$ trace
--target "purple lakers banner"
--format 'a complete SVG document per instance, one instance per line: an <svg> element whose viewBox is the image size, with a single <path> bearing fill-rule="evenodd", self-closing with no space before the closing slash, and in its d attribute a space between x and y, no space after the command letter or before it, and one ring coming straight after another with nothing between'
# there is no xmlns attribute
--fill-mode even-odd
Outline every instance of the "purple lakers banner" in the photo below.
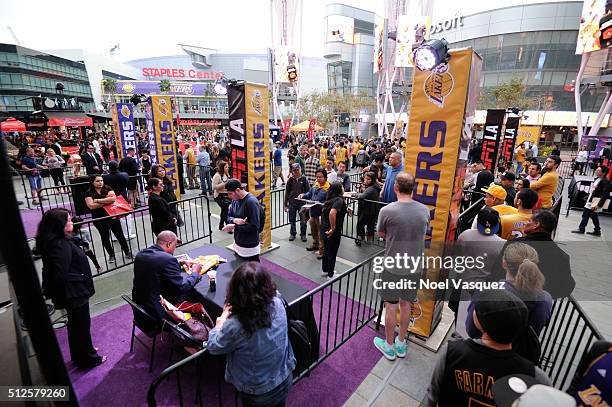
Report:
<svg viewBox="0 0 612 407"><path fill-rule="evenodd" d="M216 96L213 90L213 82L193 82L171 83L171 88L169 92L161 92L159 86L159 81L139 81L132 80L128 81L117 81L115 92L109 93L103 89L102 91L104 95L109 95L128 96L136 94L156 95L206 97Z"/></svg>
<svg viewBox="0 0 612 407"><path fill-rule="evenodd" d="M158 156L157 151L157 143L155 133L153 116L152 109L152 105L148 100L145 106L145 115L146 129L147 137L149 145L149 153L151 164L159 164Z"/></svg>
<svg viewBox="0 0 612 407"><path fill-rule="evenodd" d="M115 137L118 148L118 153L121 158L125 157L129 148L137 149L137 139L134 122L133 113L133 108L131 104L117 103L113 107L112 118L113 116L113 126L115 134Z"/></svg>

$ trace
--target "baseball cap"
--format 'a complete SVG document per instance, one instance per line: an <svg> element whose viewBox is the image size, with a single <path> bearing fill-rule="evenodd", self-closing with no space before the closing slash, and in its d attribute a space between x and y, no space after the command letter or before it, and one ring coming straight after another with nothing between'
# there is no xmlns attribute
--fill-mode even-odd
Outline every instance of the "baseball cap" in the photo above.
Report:
<svg viewBox="0 0 612 407"><path fill-rule="evenodd" d="M521 299L507 290L492 290L482 291L474 296L475 308L476 315L484 331L495 341L502 344L509 344L522 332L527 322L527 308Z"/></svg>
<svg viewBox="0 0 612 407"><path fill-rule="evenodd" d="M484 207L479 213L477 217L477 228L480 233L487 236L493 235L498 233L500 228L500 220L498 212L487 207Z"/></svg>
<svg viewBox="0 0 612 407"><path fill-rule="evenodd" d="M488 193L493 196L497 199L504 200L506 199L507 193L505 189L501 186L493 183L487 188L482 188L483 192Z"/></svg>
<svg viewBox="0 0 612 407"><path fill-rule="evenodd" d="M516 374L503 377L496 380L492 389L495 402L498 407L576 407L576 400L568 394L552 387L540 384L533 377L521 374Z"/></svg>
<svg viewBox="0 0 612 407"><path fill-rule="evenodd" d="M301 167L299 163L293 163L291 166L291 170L301 170Z"/></svg>
<svg viewBox="0 0 612 407"><path fill-rule="evenodd" d="M229 180L228 181L225 185L225 189L230 192L233 192L240 188L242 188L242 185L239 180L233 178Z"/></svg>
<svg viewBox="0 0 612 407"><path fill-rule="evenodd" d="M507 171L501 175L501 179L502 178L506 179L510 181L515 181L516 177L514 173Z"/></svg>

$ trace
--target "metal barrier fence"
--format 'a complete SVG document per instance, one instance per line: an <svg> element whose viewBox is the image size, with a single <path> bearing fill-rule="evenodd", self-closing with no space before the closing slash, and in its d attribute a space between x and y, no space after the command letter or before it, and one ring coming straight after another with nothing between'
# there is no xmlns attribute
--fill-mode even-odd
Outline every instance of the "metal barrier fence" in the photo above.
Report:
<svg viewBox="0 0 612 407"><path fill-rule="evenodd" d="M75 230L79 229L81 233L75 232L75 236L84 236L91 239L89 246L91 253L87 253L89 258L98 262L100 266L96 271L93 278L133 263L133 256L139 251L151 245L156 241L151 228L151 217L147 206L132 211L124 213L121 218L115 219L111 216L94 219L90 218L74 224ZM211 213L209 199L205 196L199 196L177 201L170 205L175 205L183 220L182 224L177 227L177 234L183 245L207 238L212 242ZM120 247L115 244L111 236L115 237Z"/></svg>
<svg viewBox="0 0 612 407"><path fill-rule="evenodd" d="M68 183L66 187L62 186L50 186L42 188L39 192L39 199L38 206L42 214L52 208L59 207L63 207L70 210L74 214L83 215L89 212L85 204L83 194L89 188L90 182L86 181L84 182ZM146 182L146 176L140 175L128 177L131 179L137 179L137 201L140 202L140 206L147 206L148 195L144 189Z"/></svg>
<svg viewBox="0 0 612 407"><path fill-rule="evenodd" d="M317 330L316 334L308 333L311 338L318 337L318 352L306 369L293 379L294 383L307 376L319 365L375 318L380 298L373 284L376 274L373 270L373 259L384 252L380 251L360 264L305 294L289 304L290 307L312 307L315 321L308 325ZM168 367L152 381L147 393L148 406L157 406L155 394L160 383L168 376L179 371L197 361L207 353L204 342L204 349ZM182 405L182 393L179 391L180 405Z"/></svg>
<svg viewBox="0 0 612 407"><path fill-rule="evenodd" d="M16 170L16 172L19 176L26 203L28 209L33 209L33 205L32 202L34 199L31 194L31 190L29 181L27 176L29 172L21 170ZM56 184L50 174L49 170L39 170L39 174L41 177L41 188L51 188ZM66 167L62 167L62 177L67 186L68 184L68 178L74 176L73 167L70 166Z"/></svg>
<svg viewBox="0 0 612 407"><path fill-rule="evenodd" d="M286 226L290 224L288 214L284 209L285 189L281 187L281 189L272 190L270 198L271 208L271 228L274 229L280 228Z"/></svg>
<svg viewBox="0 0 612 407"><path fill-rule="evenodd" d="M349 210L353 214L345 216L344 223L342 230L342 236L345 237L356 240L361 240L366 235L359 235L358 231L359 227L359 206L371 205L376 207L375 213L372 214L371 224L374 230L376 230L376 226L378 214L381 208L387 205L386 203L378 201L374 201L349 197L345 197L345 201ZM384 247L384 240L380 240L377 233L374 232L374 236L371 243L378 246Z"/></svg>
<svg viewBox="0 0 612 407"><path fill-rule="evenodd" d="M563 390L567 389L574 375L579 362L594 341L603 339L603 337L573 297L554 300L551 319L546 327L540 332L541 353L539 365L549 376L554 387Z"/></svg>
<svg viewBox="0 0 612 407"><path fill-rule="evenodd" d="M590 163L585 163L582 165L573 161L561 161L557 171L560 177L565 178L571 178L577 174L581 175L594 176L595 169L592 168Z"/></svg>

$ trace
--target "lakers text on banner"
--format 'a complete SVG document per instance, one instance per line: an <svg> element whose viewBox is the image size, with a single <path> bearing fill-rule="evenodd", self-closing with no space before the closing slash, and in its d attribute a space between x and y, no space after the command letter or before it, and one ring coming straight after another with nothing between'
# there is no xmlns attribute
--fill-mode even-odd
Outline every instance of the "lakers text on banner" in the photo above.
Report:
<svg viewBox="0 0 612 407"><path fill-rule="evenodd" d="M159 164L157 153L157 145L156 141L154 124L152 112L152 107L151 103L145 103L145 115L146 129L147 137L149 145L149 156L152 164Z"/></svg>
<svg viewBox="0 0 612 407"><path fill-rule="evenodd" d="M245 83L244 98L246 117L246 149L248 160L248 175L247 182L249 192L253 194L264 209L266 215L264 228L260 236L261 246L263 250L270 248L271 244L271 210L270 203L271 180L270 167L269 128L268 119L269 115L268 102L268 89L266 85Z"/></svg>
<svg viewBox="0 0 612 407"><path fill-rule="evenodd" d="M503 135L502 146L500 156L500 162L512 162L516 139L518 131L520 121L520 117L508 117L504 131Z"/></svg>
<svg viewBox="0 0 612 407"><path fill-rule="evenodd" d="M133 113L133 108L131 104L117 103L113 107L113 125L115 130L115 134L118 142L117 147L118 153L121 157L125 157L129 148L137 149L137 139L134 122ZM115 118L117 121L115 124Z"/></svg>
<svg viewBox="0 0 612 407"><path fill-rule="evenodd" d="M173 180L173 187L177 198L180 198L179 179L178 168L176 160L175 137L173 130L173 119L170 98L166 96L150 96L148 102L151 106L152 117L153 121L153 130L155 134L155 141L158 164L164 167L167 175Z"/></svg>
<svg viewBox="0 0 612 407"><path fill-rule="evenodd" d="M117 110L114 104L111 109L112 124L113 128L113 133L117 154L118 156L113 159L118 162L119 160L123 158L123 150L121 147L122 143L121 142L120 129L118 114Z"/></svg>
<svg viewBox="0 0 612 407"><path fill-rule="evenodd" d="M442 251L448 234L449 220L456 215L451 213L454 192L457 184L461 185L461 176L457 177L457 165L462 137L466 132L464 124L467 102L471 94L469 88L478 84L478 80L470 81L470 75L477 76L482 60L470 49L452 50L449 62L433 71L414 70L413 87L408 134L405 146L405 156L404 169L415 176L414 199L428 206L431 220L426 236L426 256L443 255ZM414 325L409 329L420 336L429 336L440 317L442 303L435 301L436 290L419 290L418 302L415 306ZM431 281L438 281L441 270L436 268L429 268L424 277Z"/></svg>
<svg viewBox="0 0 612 407"><path fill-rule="evenodd" d="M485 168L493 173L494 173L497 160L500 139L505 113L505 109L488 109L485 121L481 158Z"/></svg>

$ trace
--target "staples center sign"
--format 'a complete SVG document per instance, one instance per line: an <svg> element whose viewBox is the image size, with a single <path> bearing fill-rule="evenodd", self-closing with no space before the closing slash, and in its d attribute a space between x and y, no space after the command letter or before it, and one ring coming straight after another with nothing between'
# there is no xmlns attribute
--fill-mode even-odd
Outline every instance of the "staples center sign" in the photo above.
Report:
<svg viewBox="0 0 612 407"><path fill-rule="evenodd" d="M141 71L144 78L155 78L194 79L218 79L222 77L224 73L218 72L210 72L191 69L175 68L162 68L144 67Z"/></svg>

